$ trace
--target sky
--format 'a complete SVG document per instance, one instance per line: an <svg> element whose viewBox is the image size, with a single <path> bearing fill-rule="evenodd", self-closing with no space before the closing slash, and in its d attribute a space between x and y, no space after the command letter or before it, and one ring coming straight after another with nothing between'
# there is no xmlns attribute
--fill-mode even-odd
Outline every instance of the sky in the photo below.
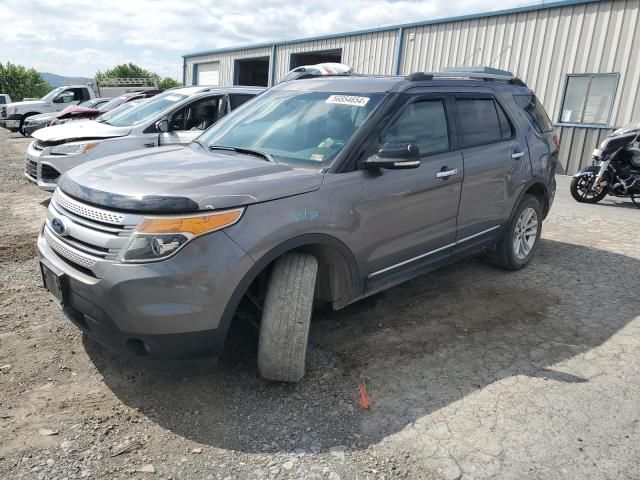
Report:
<svg viewBox="0 0 640 480"><path fill-rule="evenodd" d="M133 62L159 74L182 80L182 55L191 52L278 40L295 39L315 35L331 34L367 28L481 12L539 3L535 0L459 0L452 2L437 0L408 1L402 0L165 0L0 0L0 21L2 33L0 48L0 62L10 62L61 75L93 77L97 70L105 70L120 63Z"/></svg>

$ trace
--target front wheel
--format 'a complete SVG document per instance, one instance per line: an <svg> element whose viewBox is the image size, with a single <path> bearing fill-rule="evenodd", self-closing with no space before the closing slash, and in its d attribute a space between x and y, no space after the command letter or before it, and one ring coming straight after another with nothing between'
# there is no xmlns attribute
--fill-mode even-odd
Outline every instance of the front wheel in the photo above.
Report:
<svg viewBox="0 0 640 480"><path fill-rule="evenodd" d="M268 283L260 329L258 351L258 368L261 376L268 379L286 382L297 382L304 376L305 363L309 331L318 267L317 259L312 255L295 252L280 257L275 263Z"/></svg>
<svg viewBox="0 0 640 480"><path fill-rule="evenodd" d="M608 194L608 187L604 187L600 186L594 187L595 176L591 175L582 175L573 178L570 187L570 191L573 198L580 203L588 203L595 204L602 200Z"/></svg>

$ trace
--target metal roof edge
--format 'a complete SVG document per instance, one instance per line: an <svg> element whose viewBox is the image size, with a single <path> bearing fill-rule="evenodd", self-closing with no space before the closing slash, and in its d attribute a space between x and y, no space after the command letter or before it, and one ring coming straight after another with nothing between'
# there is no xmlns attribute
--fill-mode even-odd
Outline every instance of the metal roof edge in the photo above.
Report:
<svg viewBox="0 0 640 480"><path fill-rule="evenodd" d="M400 24L379 27L345 32L300 38L288 40L275 41L209 50L189 53L182 55L184 59L213 54L233 52L235 51L274 47L305 42L347 37L349 36L369 34L408 28L447 23L498 16L506 15L578 5L582 4L597 3L608 0L556 0L556 1L545 3L541 3L506 9L482 12L464 15Z"/></svg>

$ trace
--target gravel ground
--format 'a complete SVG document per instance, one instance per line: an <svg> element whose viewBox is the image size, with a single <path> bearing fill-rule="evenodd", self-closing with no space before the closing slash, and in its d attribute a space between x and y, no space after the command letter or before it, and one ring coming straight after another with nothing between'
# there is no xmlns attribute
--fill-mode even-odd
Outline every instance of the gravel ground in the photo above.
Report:
<svg viewBox="0 0 640 480"><path fill-rule="evenodd" d="M559 196L545 224L540 252L526 270L507 274L476 258L422 277L341 310L316 312L311 330L308 375L295 387L261 381L255 367L256 331L239 324L218 364L165 365L152 369L130 364L85 338L63 316L40 285L34 244L49 197L21 177L27 140L3 130L0 134L0 478L70 479L74 478L337 479L578 478L640 478L640 253L638 249L640 213L627 202L608 200L597 206L576 204L568 195L568 178L559 178ZM371 409L363 410L356 401L359 383L365 384L371 398Z"/></svg>

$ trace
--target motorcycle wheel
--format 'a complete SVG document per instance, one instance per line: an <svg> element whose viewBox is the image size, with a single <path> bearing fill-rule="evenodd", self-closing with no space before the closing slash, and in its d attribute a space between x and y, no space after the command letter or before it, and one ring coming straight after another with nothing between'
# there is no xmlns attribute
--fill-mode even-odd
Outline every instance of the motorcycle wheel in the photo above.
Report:
<svg viewBox="0 0 640 480"><path fill-rule="evenodd" d="M608 194L608 187L600 187L596 189L592 188L595 177L584 175L585 176L574 177L571 182L570 191L573 198L578 202L595 204L602 200Z"/></svg>

